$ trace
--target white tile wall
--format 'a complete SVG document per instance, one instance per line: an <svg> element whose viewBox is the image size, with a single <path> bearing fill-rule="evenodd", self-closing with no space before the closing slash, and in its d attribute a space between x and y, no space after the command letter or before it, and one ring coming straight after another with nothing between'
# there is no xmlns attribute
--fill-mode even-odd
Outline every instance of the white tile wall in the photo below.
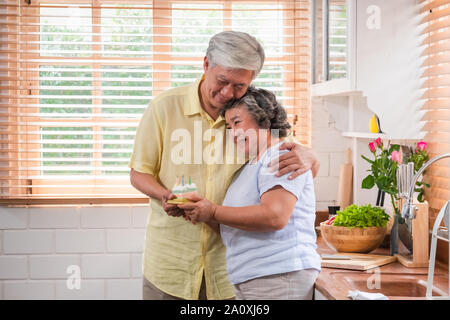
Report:
<svg viewBox="0 0 450 320"><path fill-rule="evenodd" d="M334 128L320 128L316 130L314 128L311 140L313 149L317 152L334 153L340 153L344 152L348 145L347 139L341 135L341 132Z"/></svg>
<svg viewBox="0 0 450 320"><path fill-rule="evenodd" d="M107 280L106 287L107 287L106 294L106 299L119 300L133 300L142 299L142 277L141 279L125 280L117 279L111 280ZM128 294L132 292L134 294Z"/></svg>
<svg viewBox="0 0 450 320"><path fill-rule="evenodd" d="M148 206L135 206L131 208L132 212L132 224L134 228L145 228L145 227L147 223L147 219L149 215L149 210L150 210Z"/></svg>
<svg viewBox="0 0 450 320"><path fill-rule="evenodd" d="M4 299L11 300L48 300L55 299L55 287L53 281L5 281L3 285L4 287Z"/></svg>
<svg viewBox="0 0 450 320"><path fill-rule="evenodd" d="M30 210L29 219L30 222L29 227L32 228L46 229L67 228L79 228L80 224L80 217L79 208L75 207L45 207L41 208L34 208Z"/></svg>
<svg viewBox="0 0 450 320"><path fill-rule="evenodd" d="M84 278L129 278L131 274L131 258L129 254L88 254L82 255L81 264L82 274Z"/></svg>
<svg viewBox="0 0 450 320"><path fill-rule="evenodd" d="M0 207L0 229L25 229L27 226L28 212L28 208L14 208Z"/></svg>
<svg viewBox="0 0 450 320"><path fill-rule="evenodd" d="M338 187L338 177L334 177L328 176L326 177L318 177L314 178L316 199L322 201L331 202L336 200L337 199Z"/></svg>
<svg viewBox="0 0 450 320"><path fill-rule="evenodd" d="M70 289L67 285L67 281L59 280L55 281L56 291L56 299L61 300L101 300L105 299L105 280L89 280L83 279L80 281L80 285L79 289L75 288ZM131 296L136 294L136 292L126 292L125 295L128 294Z"/></svg>
<svg viewBox="0 0 450 320"><path fill-rule="evenodd" d="M330 159L330 155L329 153L321 152L316 152L316 154L320 163L319 173L318 171L317 176L318 177L325 177L329 176L330 172L330 162L329 157Z"/></svg>
<svg viewBox="0 0 450 320"><path fill-rule="evenodd" d="M142 299L142 260L146 221L149 211L148 204L127 206L42 207L16 208L0 207L0 299ZM69 265L80 269L80 289L69 286L67 281L76 275L68 269Z"/></svg>
<svg viewBox="0 0 450 320"><path fill-rule="evenodd" d="M346 159L345 152L338 152L334 153L330 153L330 176L339 177L341 163L342 164L346 162Z"/></svg>
<svg viewBox="0 0 450 320"><path fill-rule="evenodd" d="M88 230L55 230L56 249L56 253L101 253L105 252L106 248L106 233L105 229L92 229Z"/></svg>
<svg viewBox="0 0 450 320"><path fill-rule="evenodd" d="M2 255L0 258L0 279L26 279L28 276L28 269L27 256L18 256L16 255L12 256L8 256Z"/></svg>
<svg viewBox="0 0 450 320"><path fill-rule="evenodd" d="M54 230L5 230L3 233L3 254L36 254L43 253L41 254L52 253L54 250Z"/></svg>
<svg viewBox="0 0 450 320"><path fill-rule="evenodd" d="M134 278L141 278L142 276L143 271L142 270L143 254L141 253L139 254L132 254L131 257L131 276Z"/></svg>
<svg viewBox="0 0 450 320"><path fill-rule="evenodd" d="M29 255L30 277L32 279L66 279L68 276L67 270L68 266L75 265L80 265L80 259L78 255Z"/></svg>
<svg viewBox="0 0 450 320"><path fill-rule="evenodd" d="M145 238L145 230L123 229L110 229L106 231L106 236L107 252L142 252Z"/></svg>
<svg viewBox="0 0 450 320"><path fill-rule="evenodd" d="M342 136L340 131L336 129L334 121L330 116L326 109L322 99L312 98L312 148L316 153L321 164L320 169L314 181L315 185L316 201L316 210L321 211L327 211L329 205L336 205L338 189L340 165L345 162L345 152L349 145L349 139Z"/></svg>
<svg viewBox="0 0 450 320"><path fill-rule="evenodd" d="M130 227L131 223L131 217L132 211L130 206L122 206L118 207L102 206L104 207L96 206L92 206L81 209L81 224L82 228L126 228Z"/></svg>

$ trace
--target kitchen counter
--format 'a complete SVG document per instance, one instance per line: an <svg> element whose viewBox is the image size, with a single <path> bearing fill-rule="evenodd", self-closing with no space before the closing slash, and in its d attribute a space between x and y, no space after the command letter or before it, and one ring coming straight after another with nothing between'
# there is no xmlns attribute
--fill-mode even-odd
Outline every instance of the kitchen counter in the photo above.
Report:
<svg viewBox="0 0 450 320"><path fill-rule="evenodd" d="M347 296L349 291L357 289L366 292L378 292L382 293L392 300L399 299L425 299L426 286L421 285L427 281L428 268L407 268L397 261L380 267L365 271L360 271L332 268L323 268L315 284L315 289L325 298L331 300L350 300ZM448 267L436 260L434 286L446 292L448 289ZM321 236L318 236L317 246L319 254L333 254L337 252L329 248ZM371 254L389 255L389 248L379 248L371 252ZM399 253L404 252L406 250L399 242ZM368 288L373 286L378 279L378 284L377 288L372 289Z"/></svg>

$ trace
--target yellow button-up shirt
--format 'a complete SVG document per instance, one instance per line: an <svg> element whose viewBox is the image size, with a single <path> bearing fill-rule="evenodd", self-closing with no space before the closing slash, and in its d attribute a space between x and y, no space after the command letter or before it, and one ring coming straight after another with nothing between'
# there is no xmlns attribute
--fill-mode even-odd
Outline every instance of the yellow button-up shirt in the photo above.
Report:
<svg viewBox="0 0 450 320"><path fill-rule="evenodd" d="M214 120L201 108L198 91L201 78L190 85L169 90L157 96L146 110L142 118L136 135L133 154L129 166L139 172L152 174L161 185L169 189L184 175L185 183L190 178L197 185L198 193L215 203L221 204L235 172L244 164L226 149L225 134L226 125L222 116ZM203 273L205 274L206 292L208 299L228 299L235 295L227 276L224 246L219 235L214 232L210 227L203 223L194 225L186 221L181 217L171 217L165 213L159 200L151 199L150 206L151 210L147 224L143 263L143 275L153 284L161 290L171 295L186 299L198 299Z"/></svg>

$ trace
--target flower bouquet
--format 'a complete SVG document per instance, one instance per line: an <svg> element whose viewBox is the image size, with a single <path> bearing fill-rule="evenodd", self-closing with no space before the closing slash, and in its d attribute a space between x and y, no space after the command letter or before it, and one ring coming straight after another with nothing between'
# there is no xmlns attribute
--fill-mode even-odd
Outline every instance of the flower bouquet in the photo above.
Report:
<svg viewBox="0 0 450 320"><path fill-rule="evenodd" d="M362 189L371 189L376 185L381 192L389 194L394 212L394 224L391 232L398 233L398 224L402 225L406 222L401 216L400 210L398 207L399 191L397 185L397 171L401 163L414 162L414 175L428 159L428 155L426 151L427 146L426 142L420 141L416 146L415 150L411 148L409 153L402 160L402 155L400 152L400 145L396 144L392 144L385 149L381 138L378 138L374 141L369 143L369 148L375 158L372 160L362 155L361 156L370 164L369 175L362 180ZM418 201L423 202L424 187L429 185L423 182L417 181L415 191L419 192ZM391 247L391 254L396 253L397 247L395 240ZM405 245L404 237L402 235L402 241ZM397 239L395 233L392 239ZM378 198L377 203L378 206Z"/></svg>
<svg viewBox="0 0 450 320"><path fill-rule="evenodd" d="M373 160L369 159L363 155L361 155L371 166L369 170L370 174L362 180L362 188L367 189L371 189L376 185L381 191L390 195L391 200L395 213L401 218L400 210L397 206L398 195L397 180L396 175L399 164L413 162L414 164L414 173L416 173L429 158L427 151L427 143L423 141L418 142L415 149L411 148L409 153L403 158L400 152L400 145L394 143L385 149L381 138L378 138L374 141L369 143L369 148L375 158ZM430 185L424 182L417 181L415 191L419 192L418 197L418 202L423 202L424 187ZM403 218L398 221L403 224Z"/></svg>
<svg viewBox="0 0 450 320"><path fill-rule="evenodd" d="M396 215L400 216L400 211L396 203L398 196L396 174L398 166L401 162L400 145L396 144L391 145L386 149L383 148L383 143L380 137L369 144L369 148L374 157L374 161L362 155L361 155L363 159L367 161L371 166L369 170L370 174L362 180L362 189L371 189L376 185L380 191L387 193L390 197Z"/></svg>

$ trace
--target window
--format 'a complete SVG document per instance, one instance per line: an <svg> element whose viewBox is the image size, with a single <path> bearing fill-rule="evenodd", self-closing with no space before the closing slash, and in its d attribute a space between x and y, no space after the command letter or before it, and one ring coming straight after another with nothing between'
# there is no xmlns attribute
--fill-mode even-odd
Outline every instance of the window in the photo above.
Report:
<svg viewBox="0 0 450 320"><path fill-rule="evenodd" d="M429 142L429 152L431 157L450 152L450 36L450 0L427 0L421 2L422 23L424 40L424 48L423 55L424 59L422 76L424 81L423 88L424 92L423 96L424 102L423 109L425 113L423 118L425 125L423 129L426 133L425 141ZM430 215L433 222L439 211L450 197L450 159L444 159L432 165L427 171L424 180L431 184L431 188L426 188L426 197L434 214Z"/></svg>
<svg viewBox="0 0 450 320"><path fill-rule="evenodd" d="M346 64L347 56L347 8L345 0L329 0L328 17L328 80L346 78L347 68Z"/></svg>
<svg viewBox="0 0 450 320"><path fill-rule="evenodd" d="M129 184L128 162L131 155L135 132L142 114L154 96L170 88L188 84L201 76L203 59L210 37L223 30L247 31L263 43L266 54L265 66L254 84L274 91L287 109L297 139L308 146L310 142L309 86L310 82L310 46L309 1L284 0L220 1L138 0L134 1L88 0L31 0L30 5L23 1L0 0L0 10L2 14L0 64L1 94L0 98L1 172L1 198L13 201L21 199L63 199L68 203L70 199L93 198L133 201L145 198Z"/></svg>

